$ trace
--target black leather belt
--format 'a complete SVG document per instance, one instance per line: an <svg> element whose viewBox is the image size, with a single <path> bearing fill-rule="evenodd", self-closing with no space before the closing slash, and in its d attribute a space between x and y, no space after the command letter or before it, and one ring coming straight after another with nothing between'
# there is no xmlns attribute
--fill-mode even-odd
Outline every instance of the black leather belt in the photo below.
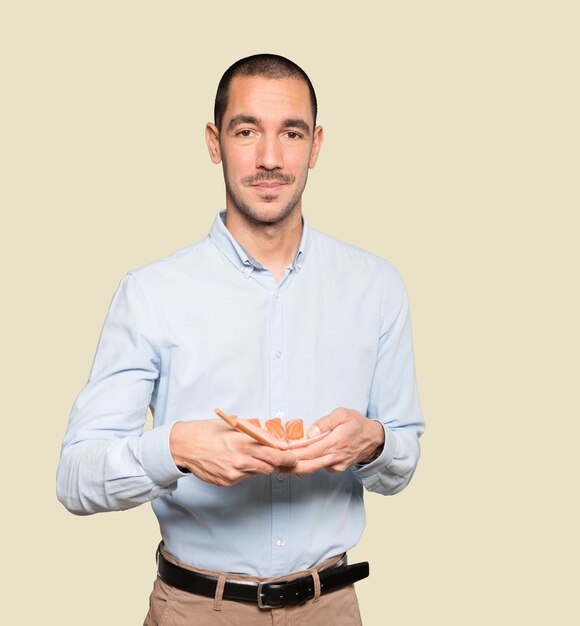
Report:
<svg viewBox="0 0 580 626"><path fill-rule="evenodd" d="M223 599L257 603L260 608L273 608L302 603L313 598L315 594L313 575L308 575L291 581L261 582L226 581L223 592ZM185 591L214 598L219 578L201 574L178 566L166 560L160 552L158 558L158 574L165 583ZM347 566L329 568L319 572L321 594L328 593L351 584L369 576L369 566L368 561Z"/></svg>

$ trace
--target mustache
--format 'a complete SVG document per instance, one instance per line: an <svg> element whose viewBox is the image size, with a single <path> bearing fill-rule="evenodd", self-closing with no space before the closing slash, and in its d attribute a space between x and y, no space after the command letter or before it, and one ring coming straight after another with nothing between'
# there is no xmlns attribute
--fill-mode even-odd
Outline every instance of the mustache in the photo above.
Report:
<svg viewBox="0 0 580 626"><path fill-rule="evenodd" d="M247 185L251 185L263 182L269 182L273 181L285 184L291 184L295 181L295 177L293 175L285 174L275 171L264 171L252 176L247 176L241 179L242 184Z"/></svg>

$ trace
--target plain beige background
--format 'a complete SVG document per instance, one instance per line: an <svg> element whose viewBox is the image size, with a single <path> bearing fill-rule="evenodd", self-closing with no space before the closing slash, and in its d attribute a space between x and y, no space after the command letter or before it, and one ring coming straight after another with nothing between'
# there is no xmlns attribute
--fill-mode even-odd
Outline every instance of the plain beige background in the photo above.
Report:
<svg viewBox="0 0 580 626"><path fill-rule="evenodd" d="M72 516L56 501L54 479L60 444L74 398L86 380L104 316L114 290L125 272L203 238L224 201L221 170L210 163L203 139L218 79L229 63L248 54L270 50L291 57L308 71L317 89L326 143L305 195L304 209L313 226L388 258L404 275L411 301L419 386L428 426L420 466L411 487L394 498L368 495L368 529L352 558L371 560L372 577L358 586L365 626L444 624L448 626L578 624L578 441L579 267L578 240L580 126L578 9L576 1L482 1L314 3L100 1L23 2L3 2L0 15L1 77L2 328L3 624L130 625L142 623L153 578L157 525L149 508L82 518Z"/></svg>

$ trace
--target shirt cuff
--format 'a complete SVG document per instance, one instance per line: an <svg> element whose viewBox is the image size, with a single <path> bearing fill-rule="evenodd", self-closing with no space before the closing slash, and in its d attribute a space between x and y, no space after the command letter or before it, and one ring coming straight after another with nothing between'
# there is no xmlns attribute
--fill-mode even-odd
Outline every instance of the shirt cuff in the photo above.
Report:
<svg viewBox="0 0 580 626"><path fill-rule="evenodd" d="M382 422L378 422L383 426L385 432L383 449L378 457L372 461L366 464L359 463L352 468L354 473L365 486L375 482L375 476L390 465L394 458L396 450L396 442L393 434Z"/></svg>
<svg viewBox="0 0 580 626"><path fill-rule="evenodd" d="M171 422L144 432L141 438L140 458L143 468L152 481L161 486L167 486L183 476L188 475L176 466L170 451L170 434L175 422Z"/></svg>

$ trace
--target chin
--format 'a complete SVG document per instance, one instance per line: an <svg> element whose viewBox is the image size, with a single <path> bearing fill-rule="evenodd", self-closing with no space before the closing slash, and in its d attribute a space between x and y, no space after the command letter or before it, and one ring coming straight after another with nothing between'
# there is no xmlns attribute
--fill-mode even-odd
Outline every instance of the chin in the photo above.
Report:
<svg viewBox="0 0 580 626"><path fill-rule="evenodd" d="M236 205L239 212L252 221L259 224L276 224L285 220L299 208L295 202L292 206L277 206L264 202L262 206Z"/></svg>
<svg viewBox="0 0 580 626"><path fill-rule="evenodd" d="M296 211L296 207L288 208L286 207L281 209L275 210L270 210L259 211L255 213L255 219L264 223L273 224L280 223L288 218Z"/></svg>

